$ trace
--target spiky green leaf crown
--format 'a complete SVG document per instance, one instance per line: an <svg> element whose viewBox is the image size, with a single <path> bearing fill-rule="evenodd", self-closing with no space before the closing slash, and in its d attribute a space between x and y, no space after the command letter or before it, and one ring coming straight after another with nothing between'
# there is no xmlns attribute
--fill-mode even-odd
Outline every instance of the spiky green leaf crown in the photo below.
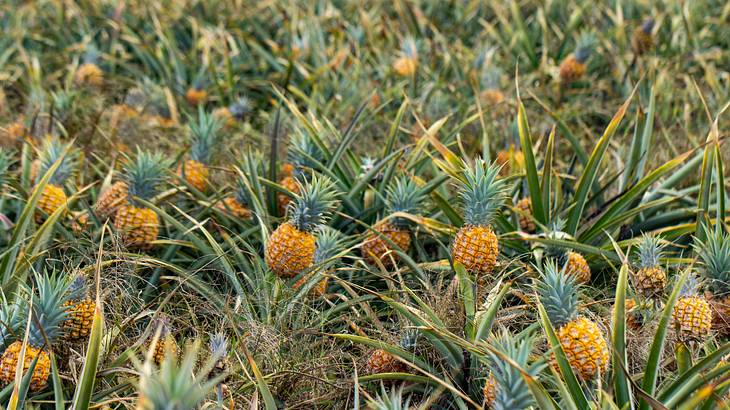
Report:
<svg viewBox="0 0 730 410"><path fill-rule="evenodd" d="M3 350L15 340L22 327L21 315L17 304L9 304L3 293L0 293L0 350Z"/></svg>
<svg viewBox="0 0 730 410"><path fill-rule="evenodd" d="M529 364L535 341L534 335L516 336L511 335L506 329L502 329L497 336L492 345L497 352L489 351L489 362L492 373L498 387L496 396L492 405L492 409L527 409L534 405L533 397L520 370L525 370L530 376L537 376L542 366L538 364ZM519 369L507 361L505 357L511 360Z"/></svg>
<svg viewBox="0 0 730 410"><path fill-rule="evenodd" d="M550 320L554 327L558 328L571 321L577 317L579 294L575 276L565 274L559 267L553 259L546 261L541 272L541 280L536 284L537 291L540 301L543 305Z"/></svg>
<svg viewBox="0 0 730 410"><path fill-rule="evenodd" d="M648 17L643 23L641 27L641 30L646 34L650 34L653 29L655 22L653 18L654 17Z"/></svg>
<svg viewBox="0 0 730 410"><path fill-rule="evenodd" d="M404 175L401 175L393 180L389 185L386 190L385 204L386 208L389 213L395 213L399 212L411 214L418 214L422 208L422 204L425 198L424 194L415 181ZM391 222L397 226L408 226L409 220L404 218L394 218Z"/></svg>
<svg viewBox="0 0 730 410"><path fill-rule="evenodd" d="M314 258L315 263L324 263L333 258L343 250L346 237L339 231L330 227L322 226L316 239L316 248Z"/></svg>
<svg viewBox="0 0 730 410"><path fill-rule="evenodd" d="M289 220L297 229L306 232L311 232L323 224L327 220L337 204L335 186L333 182L327 177L313 175L310 182L305 183L297 182L299 186L299 194L288 204L287 213Z"/></svg>
<svg viewBox="0 0 730 410"><path fill-rule="evenodd" d="M637 248L638 255L637 262L639 268L651 268L659 266L661 257L663 256L663 250L665 246L661 241L659 237L644 234Z"/></svg>
<svg viewBox="0 0 730 410"><path fill-rule="evenodd" d="M67 146L62 143L57 137L48 137L44 140L38 155L40 165L36 180L36 183L40 181L54 164L59 159L63 158L60 165L51 177L49 183L53 185L63 185L65 181L72 177L74 172L78 157L78 152L74 149L69 150L65 157L63 156Z"/></svg>
<svg viewBox="0 0 730 410"><path fill-rule="evenodd" d="M169 162L161 153L138 150L137 154L135 158L127 158L123 172L123 178L128 186L128 194L130 202L135 203L133 198L139 198L144 200L148 200L154 197L158 192L159 185L165 180L164 174L169 167Z"/></svg>
<svg viewBox="0 0 730 410"><path fill-rule="evenodd" d="M287 161L294 166L294 176L297 180L305 176L305 172L309 169L314 169L323 161L324 155L321 150L314 142L312 138L302 131L297 131L293 135L287 150Z"/></svg>
<svg viewBox="0 0 730 410"><path fill-rule="evenodd" d="M26 284L21 290L21 302L19 306L22 323L27 323L30 304L29 303L32 297L32 304L33 316L28 337L29 345L38 348L54 342L60 334L60 324L67 316L67 309L62 305L69 300L69 279L63 275L54 274L36 275L36 292Z"/></svg>
<svg viewBox="0 0 730 410"><path fill-rule="evenodd" d="M8 150L0 147L0 187L3 187L7 182L10 176L9 169L14 164L15 152L12 150Z"/></svg>
<svg viewBox="0 0 730 410"><path fill-rule="evenodd" d="M702 284L701 280L693 273L690 273L680 289L680 297L694 297L699 295L699 289Z"/></svg>
<svg viewBox="0 0 730 410"><path fill-rule="evenodd" d="M68 290L68 294L67 296L68 300L77 301L83 299L87 296L88 292L88 288L87 284L86 279L82 274L77 274L72 280L69 285Z"/></svg>
<svg viewBox="0 0 730 410"><path fill-rule="evenodd" d="M214 150L218 147L219 137L219 132L222 126L221 122L214 115L207 113L199 107L198 118L189 122L189 128L191 145L190 156L193 160L200 162L204 164L209 164Z"/></svg>
<svg viewBox="0 0 730 410"><path fill-rule="evenodd" d="M507 185L503 179L498 178L500 167L494 163L490 164L481 159L476 159L474 166L469 166L465 164L464 176L466 181L461 184L460 196L464 206L464 220L466 225L489 226L494 216L502 206L507 196Z"/></svg>
<svg viewBox="0 0 730 410"><path fill-rule="evenodd" d="M589 32L588 33L584 33L579 36L576 44L575 55L576 60L581 63L584 63L588 60L597 41L595 35Z"/></svg>
<svg viewBox="0 0 730 410"><path fill-rule="evenodd" d="M98 65L99 60L100 56L100 53L98 49L94 44L89 44L83 56L83 63L87 64L91 64Z"/></svg>
<svg viewBox="0 0 730 410"><path fill-rule="evenodd" d="M567 222L559 217L548 223L545 235L548 239L559 240L564 240L571 239L569 235L563 231ZM563 266L567 260L567 255L569 250L562 246L550 243L544 246L546 257L555 259L558 263L558 266Z"/></svg>
<svg viewBox="0 0 730 410"><path fill-rule="evenodd" d="M240 205L248 207L251 203L250 198L250 193L248 188L243 178L238 178L236 182L236 186L234 192L234 198Z"/></svg>
<svg viewBox="0 0 730 410"><path fill-rule="evenodd" d="M414 352L418 344L419 334L417 330L410 330L406 331L399 341L398 345L403 349L409 352Z"/></svg>
<svg viewBox="0 0 730 410"><path fill-rule="evenodd" d="M712 292L720 295L724 295L730 292L730 235L718 225L714 230L703 225L704 235L706 239L704 241L696 240L694 245L694 249L699 258L700 264L700 273L705 280L708 287Z"/></svg>
<svg viewBox="0 0 730 410"><path fill-rule="evenodd" d="M233 103L228 107L230 113L235 119L241 120L247 115L253 111L253 106L252 102L249 98L245 96L241 96Z"/></svg>
<svg viewBox="0 0 730 410"><path fill-rule="evenodd" d="M217 333L212 335L209 342L209 347L210 353L214 355L214 356L223 357L227 356L228 348L228 341L225 335L221 333Z"/></svg>

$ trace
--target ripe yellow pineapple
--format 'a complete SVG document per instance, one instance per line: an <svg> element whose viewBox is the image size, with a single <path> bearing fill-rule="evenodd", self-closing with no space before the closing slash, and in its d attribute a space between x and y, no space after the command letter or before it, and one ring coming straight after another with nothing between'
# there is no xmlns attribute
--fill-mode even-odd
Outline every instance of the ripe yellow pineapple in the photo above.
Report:
<svg viewBox="0 0 730 410"><path fill-rule="evenodd" d="M514 174L521 172L524 168L525 161L523 152L515 147L514 145L510 145L509 148L498 151L494 162L501 167L500 172L501 177Z"/></svg>
<svg viewBox="0 0 730 410"><path fill-rule="evenodd" d="M485 408L492 408L495 402L497 395L498 387L497 382L493 376L489 375L485 382L483 389L484 402Z"/></svg>
<svg viewBox="0 0 730 410"><path fill-rule="evenodd" d="M702 340L709 335L712 327L713 317L712 310L707 299L698 293L698 281L696 277L690 276L684 284L681 291L679 299L677 300L673 310L672 317L674 326L678 331L678 336L683 339L690 340Z"/></svg>
<svg viewBox="0 0 730 410"><path fill-rule="evenodd" d="M248 191L243 182L239 180L236 187L234 194L225 198L216 204L216 208L224 212L230 213L232 215L237 218L246 220L252 218L252 212L249 208Z"/></svg>
<svg viewBox="0 0 730 410"><path fill-rule="evenodd" d="M643 24L635 29L631 39L632 50L637 55L642 55L649 51L653 46L654 40L652 33L654 25L654 21L652 17L646 19Z"/></svg>
<svg viewBox="0 0 730 410"><path fill-rule="evenodd" d="M314 258L314 263L318 268L311 273L301 277L298 281L294 283L293 288L298 289L309 282L314 276L321 276L320 272L331 272L337 263L337 257L344 247L344 237L338 230L328 227L323 227L320 231L316 239L315 244L316 248ZM318 282L310 291L310 295L316 297L321 297L326 293L328 281L326 277L318 281Z"/></svg>
<svg viewBox="0 0 730 410"><path fill-rule="evenodd" d="M563 61L560 66L560 79L563 84L569 84L579 79L584 76L587 70L587 62L595 45L596 41L595 36L590 33L583 33L578 39L575 51L566 58Z"/></svg>
<svg viewBox="0 0 730 410"><path fill-rule="evenodd" d="M270 270L279 277L290 278L310 268L314 262L316 243L315 231L323 225L336 204L333 182L325 177L319 177L313 176L311 182L299 186L300 193L289 205L287 211L287 221L279 226L270 236L266 244L265 260Z"/></svg>
<svg viewBox="0 0 730 410"><path fill-rule="evenodd" d="M711 306L713 319L712 328L723 336L730 335L730 236L720 225L716 225L714 230L708 227L704 227L704 240L697 240L693 248L699 259L700 273L706 286L706 292Z"/></svg>
<svg viewBox="0 0 730 410"><path fill-rule="evenodd" d="M417 48L414 38L409 37L404 40L401 52L401 56L396 59L393 64L393 69L399 76L406 77L411 77L415 75L418 67L418 57Z"/></svg>
<svg viewBox="0 0 730 410"><path fill-rule="evenodd" d="M539 298L544 307L550 321L556 331L557 337L568 361L578 376L585 380L592 380L598 376L606 373L608 366L609 358L608 347L601 330L595 322L579 314L578 310L579 294L577 289L578 285L574 276L563 274L553 260L547 260L544 265L542 271L542 277L537 286Z"/></svg>
<svg viewBox="0 0 730 410"><path fill-rule="evenodd" d="M397 357L383 349L374 349L368 358L366 365L366 374L395 373L405 373L408 369L407 365L398 359ZM411 353L415 350L417 341L417 333L408 333L402 337L398 344L404 351Z"/></svg>
<svg viewBox="0 0 730 410"><path fill-rule="evenodd" d="M532 207L531 200L528 196L519 200L515 206L515 208L517 211L517 216L519 224L521 230L528 233L534 233L536 230L536 225L532 217Z"/></svg>
<svg viewBox="0 0 730 410"><path fill-rule="evenodd" d="M148 249L157 238L159 230L159 216L152 210L138 200L150 201L156 194L159 186L164 179L163 174L168 167L168 163L161 154L139 151L135 159L128 158L125 164L123 177L128 187L128 194L126 203L117 210L114 220L114 227L120 234L124 244L131 249Z"/></svg>
<svg viewBox="0 0 730 410"><path fill-rule="evenodd" d="M373 228L374 232L369 232L361 248L362 255L369 263L376 264L379 260L384 266L388 267L398 260L397 254L392 253L393 247L388 241L393 242L401 251L405 252L409 250L411 242L410 220L399 217L378 221ZM391 214L399 212L411 214L418 214L425 197L415 182L407 177L403 176L395 179L386 191L385 203L386 213Z"/></svg>
<svg viewBox="0 0 730 410"><path fill-rule="evenodd" d="M197 121L191 121L189 125L191 145L190 158L178 167L178 175L183 178L192 186L199 191L204 192L208 185L210 171L209 166L213 153L218 147L221 124L213 115L206 113L200 108Z"/></svg>
<svg viewBox="0 0 730 410"><path fill-rule="evenodd" d="M570 251L565 254L565 262L564 266L565 274L570 275L575 277L578 283L584 284L589 282L591 277L591 270L584 257L580 254L574 251Z"/></svg>
<svg viewBox="0 0 730 410"><path fill-rule="evenodd" d="M239 122L243 120L245 116L252 112L252 106L251 102L247 97L243 96L238 99L232 104L226 107L222 107L218 108L213 111L213 116L217 118L225 127L234 127Z"/></svg>
<svg viewBox="0 0 730 410"><path fill-rule="evenodd" d="M78 86L88 86L97 88L103 86L104 76L103 71L94 63L85 63L78 67L74 77L74 83Z"/></svg>
<svg viewBox="0 0 730 410"><path fill-rule="evenodd" d="M164 316L157 317L153 323L154 329L153 327L154 332L151 338L149 348L152 349L152 357L155 364L160 365L164 362L165 358L169 355L175 358L178 354L178 346L171 332L170 322L168 318ZM153 342L155 346L151 346Z"/></svg>
<svg viewBox="0 0 730 410"><path fill-rule="evenodd" d="M102 221L113 217L121 205L125 204L128 196L128 184L124 181L117 181L109 187L100 193L100 194L93 209L94 209L95 213Z"/></svg>
<svg viewBox="0 0 730 410"><path fill-rule="evenodd" d="M643 317L641 313L641 307L637 303L635 299L631 298L627 298L625 301L625 312L626 322L629 328L636 331L640 330L644 326Z"/></svg>
<svg viewBox="0 0 730 410"><path fill-rule="evenodd" d="M667 280L667 275L664 269L660 265L660 259L663 253L663 246L660 242L659 238L651 236L644 235L638 247L638 253L637 268L632 276L634 287L638 294L646 298L655 298L662 295L666 286Z"/></svg>
<svg viewBox="0 0 730 410"><path fill-rule="evenodd" d="M495 266L499 250L498 239L491 226L491 221L502 205L506 196L505 181L498 178L499 168L496 164L488 164L485 160L478 159L473 166L465 166L464 180L460 181L460 195L464 208L464 224L457 233L453 243L451 253L453 262L463 264L467 271L475 273L490 273Z"/></svg>
<svg viewBox="0 0 730 410"><path fill-rule="evenodd" d="M188 104L192 106L198 106L206 101L208 95L202 82L196 82L196 84L191 87L186 91L185 98Z"/></svg>
<svg viewBox="0 0 730 410"><path fill-rule="evenodd" d="M48 215L53 213L67 202L67 196L63 188L63 184L72 177L74 168L77 160L77 151L71 150L64 156L64 152L67 147L62 144L57 138L47 137L44 141L38 153L38 169L36 177L36 183L40 181L55 163L61 159L60 165L55 171L44 188L38 200L35 218L38 223L42 223Z"/></svg>
<svg viewBox="0 0 730 410"><path fill-rule="evenodd" d="M73 342L78 342L86 340L90 334L96 306L95 300L89 297L86 281L82 275L78 275L70 284L68 294L68 299L63 305L67 312L67 318L62 322L61 327L63 333L64 339Z"/></svg>
<svg viewBox="0 0 730 410"><path fill-rule="evenodd" d="M27 323L27 317L31 297L32 299L33 317L28 336L28 343L23 362L23 370L27 371L31 363L37 356L38 360L31 376L30 389L34 392L42 390L46 387L51 368L49 352L61 334L60 325L66 317L67 313L64 305L68 297L68 281L54 275L43 275L37 274L36 279L37 292L33 292L28 286L24 286L21 293L23 297L18 312L23 323ZM8 346L0 359L0 384L6 385L14 380L22 345L22 340L17 340Z"/></svg>

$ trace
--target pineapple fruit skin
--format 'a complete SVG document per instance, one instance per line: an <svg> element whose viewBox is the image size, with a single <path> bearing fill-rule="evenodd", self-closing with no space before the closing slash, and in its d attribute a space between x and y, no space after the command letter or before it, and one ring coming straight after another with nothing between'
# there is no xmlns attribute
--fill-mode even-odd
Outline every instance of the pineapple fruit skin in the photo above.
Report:
<svg viewBox="0 0 730 410"><path fill-rule="evenodd" d="M638 55L642 55L652 49L654 42L651 32L647 33L642 27L638 27L634 30L631 42L632 48L634 52Z"/></svg>
<svg viewBox="0 0 730 410"><path fill-rule="evenodd" d="M231 196L223 199L223 201L217 203L216 208L224 212L229 213L238 218L243 219L251 219L252 215L251 211L243 205L238 202L235 197Z"/></svg>
<svg viewBox="0 0 730 410"><path fill-rule="evenodd" d="M673 310L672 317L674 325L678 327L683 336L693 339L700 339L709 335L713 319L710 304L705 298L693 296L688 297L682 297L677 300Z"/></svg>
<svg viewBox="0 0 730 410"><path fill-rule="evenodd" d="M518 216L519 225L521 230L525 232L532 233L536 231L536 224L529 215L531 215L531 200L529 197L519 200L515 206L515 208L522 212Z"/></svg>
<svg viewBox="0 0 730 410"><path fill-rule="evenodd" d="M667 276L665 271L659 267L649 267L647 268L643 268L637 271L634 275L634 286L637 292L646 297L653 297L659 295L664 291L667 281Z"/></svg>
<svg viewBox="0 0 730 410"><path fill-rule="evenodd" d="M570 251L567 255L567 259L565 269L565 273L569 275L575 276L577 282L585 284L589 281L591 277L591 273L590 268L585 259L582 255L576 252Z"/></svg>
<svg viewBox="0 0 730 410"><path fill-rule="evenodd" d="M395 356L382 349L377 349L371 353L367 361L366 370L368 374L391 373L404 373L407 369L406 365L400 361Z"/></svg>
<svg viewBox="0 0 730 410"><path fill-rule="evenodd" d="M290 278L307 269L313 265L316 246L315 241L315 236L310 233L299 230L290 223L284 223L275 230L270 237L266 246L265 259L268 266L271 271L278 276L285 278Z"/></svg>
<svg viewBox="0 0 730 410"><path fill-rule="evenodd" d="M299 194L299 186L293 176L286 176L279 181L279 184L291 192L295 194ZM278 208L281 215L285 214L288 204L291 202L292 198L287 195L282 193L278 193L277 198Z"/></svg>
<svg viewBox="0 0 730 410"><path fill-rule="evenodd" d="M101 220L105 220L114 216L119 207L124 204L128 195L128 185L122 181L118 181L113 184L106 190L100 194L95 205L94 210L96 214Z"/></svg>
<svg viewBox="0 0 730 410"><path fill-rule="evenodd" d="M30 391L35 392L42 390L46 387L51 368L49 354L44 350L27 344L23 366L23 370L27 371L34 359L39 357L31 377L30 386ZM4 386L15 380L16 365L17 366L22 345L21 341L15 341L7 348L0 359L0 381Z"/></svg>
<svg viewBox="0 0 730 410"><path fill-rule="evenodd" d="M169 335L165 336L161 336L157 341L154 347L153 355L153 359L156 365L161 365L165 358L168 354L172 354L173 356L177 356L178 352L178 347L176 341Z"/></svg>
<svg viewBox="0 0 730 410"><path fill-rule="evenodd" d="M480 97L483 102L488 106L493 106L501 104L505 99L504 95L500 90L494 89L488 89L480 93Z"/></svg>
<svg viewBox="0 0 730 410"><path fill-rule="evenodd" d="M61 186L51 184L47 184L42 192L38 201L37 208L42 211L47 215L50 215L67 202L67 196ZM46 218L42 213L38 212L36 214L36 220L39 224Z"/></svg>
<svg viewBox="0 0 730 410"><path fill-rule="evenodd" d="M587 70L586 64L579 61L573 53L561 63L559 71L560 78L563 83L568 84L577 80L584 76Z"/></svg>
<svg viewBox="0 0 730 410"><path fill-rule="evenodd" d="M192 87L187 90L185 97L187 102L192 106L196 106L204 102L207 98L207 92L203 89Z"/></svg>
<svg viewBox="0 0 730 410"><path fill-rule="evenodd" d="M76 342L85 340L90 334L96 306L95 300L87 299L67 301L64 305L67 310L67 317L62 326L65 339Z"/></svg>
<svg viewBox="0 0 730 410"><path fill-rule="evenodd" d="M453 262L463 264L467 271L471 272L484 273L490 272L494 269L499 251L498 246L498 238L490 226L464 226L457 232L452 249L452 254Z"/></svg>
<svg viewBox="0 0 730 410"><path fill-rule="evenodd" d="M188 183L199 191L204 192L207 187L210 172L208 167L204 164L196 160L188 159L182 164L178 170L178 175L185 178Z"/></svg>
<svg viewBox="0 0 730 410"><path fill-rule="evenodd" d="M396 73L400 76L405 77L409 77L413 76L416 72L417 68L417 60L411 57L404 56L395 60L393 64L393 68Z"/></svg>
<svg viewBox="0 0 730 410"><path fill-rule="evenodd" d="M8 125L4 131L0 130L0 147L8 148L17 147L25 137L28 134L24 125L21 121L17 121Z"/></svg>
<svg viewBox="0 0 730 410"><path fill-rule="evenodd" d="M74 79L74 83L78 86L88 86L98 88L102 86L104 81L104 74L102 70L95 64L91 63L85 63L80 66L76 72Z"/></svg>
<svg viewBox="0 0 730 410"><path fill-rule="evenodd" d="M483 389L484 402L485 408L491 408L494 403L496 399L498 388L496 379L491 375L486 379Z"/></svg>
<svg viewBox="0 0 730 410"><path fill-rule="evenodd" d="M395 254L388 252L392 250L391 245L386 240L375 233L371 232L363 244L361 249L361 253L368 263L375 265L378 260L386 267L390 266L398 258ZM385 222L376 225L373 229L389 239L402 250L406 251L410 248L411 242L410 232L404 229L400 229L391 223Z"/></svg>
<svg viewBox="0 0 730 410"><path fill-rule="evenodd" d="M609 356L607 344L597 324L589 319L581 317L567 323L558 329L557 336L564 351L567 359L573 369L585 380L590 380L596 377L599 373L604 374L607 369Z"/></svg>
<svg viewBox="0 0 730 410"><path fill-rule="evenodd" d="M153 245L150 243L157 239L159 231L159 220L158 216L152 209L146 208L140 208L130 205L125 205L118 210L115 217L114 225L116 230L120 232L123 238L125 245L133 249L148 249Z"/></svg>

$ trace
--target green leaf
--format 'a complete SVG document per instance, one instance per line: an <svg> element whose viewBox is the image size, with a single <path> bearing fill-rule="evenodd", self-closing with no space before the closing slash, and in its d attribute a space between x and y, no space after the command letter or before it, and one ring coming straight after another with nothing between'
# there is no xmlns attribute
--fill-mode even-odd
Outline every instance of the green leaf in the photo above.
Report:
<svg viewBox="0 0 730 410"><path fill-rule="evenodd" d="M619 274L614 301L612 338L613 346L613 373L616 402L617 406L623 406L631 402L631 393L629 387L630 383L627 379L627 376L619 369L624 368L628 368L628 363L626 357L626 323L625 310L626 292L628 285L628 275L629 269L628 265L624 263L621 267Z"/></svg>
<svg viewBox="0 0 730 410"><path fill-rule="evenodd" d="M518 129L520 138L521 148L525 158L525 164L526 178L531 199L533 215L538 222L542 224L546 224L547 220L544 207L535 157L533 151L533 146L528 122L526 116L524 105L521 100L518 100Z"/></svg>

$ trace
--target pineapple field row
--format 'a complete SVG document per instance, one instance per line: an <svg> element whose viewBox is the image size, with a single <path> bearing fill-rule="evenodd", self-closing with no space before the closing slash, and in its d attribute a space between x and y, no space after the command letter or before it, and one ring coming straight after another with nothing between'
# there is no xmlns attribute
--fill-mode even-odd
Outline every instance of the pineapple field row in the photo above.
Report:
<svg viewBox="0 0 730 410"><path fill-rule="evenodd" d="M193 409L555 409L730 409L730 233L726 167L730 100L730 3L714 0L652 2L637 0L394 1L94 0L0 1L0 400L0 409Z"/></svg>

